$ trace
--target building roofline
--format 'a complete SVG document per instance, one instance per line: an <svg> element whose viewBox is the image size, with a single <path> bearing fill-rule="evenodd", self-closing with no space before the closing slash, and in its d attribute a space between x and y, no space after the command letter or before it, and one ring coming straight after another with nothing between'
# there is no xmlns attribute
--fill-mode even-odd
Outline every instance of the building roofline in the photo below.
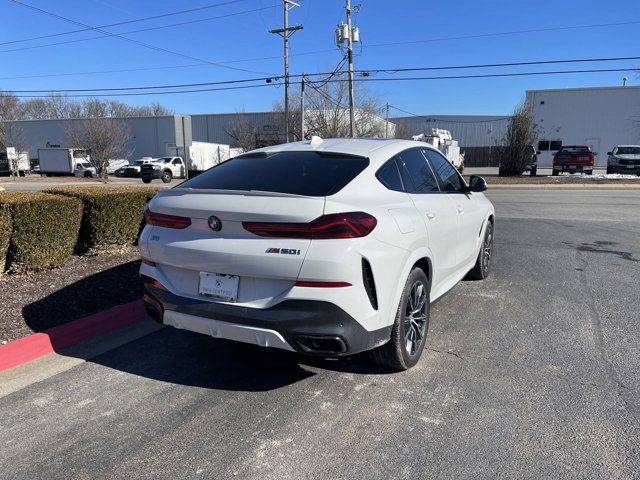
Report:
<svg viewBox="0 0 640 480"><path fill-rule="evenodd" d="M571 92L582 91L605 90L618 90L627 89L636 90L640 90L640 86L602 86L598 87L584 87L568 88L548 89L544 89L526 90L526 94L533 93L565 92L569 91Z"/></svg>

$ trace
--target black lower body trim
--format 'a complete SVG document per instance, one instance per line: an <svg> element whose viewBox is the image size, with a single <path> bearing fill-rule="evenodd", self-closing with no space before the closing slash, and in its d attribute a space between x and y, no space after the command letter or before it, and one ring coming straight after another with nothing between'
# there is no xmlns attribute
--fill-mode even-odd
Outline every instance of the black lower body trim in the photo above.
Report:
<svg viewBox="0 0 640 480"><path fill-rule="evenodd" d="M160 309L160 320L164 311L169 310L185 314L241 325L273 330L281 334L292 347L299 352L334 356L349 355L372 349L390 340L391 326L368 332L352 317L339 307L329 302L305 300L286 300L272 307L264 309L251 308L199 300L183 297L146 285L144 300L150 316ZM320 345L316 351L314 345Z"/></svg>

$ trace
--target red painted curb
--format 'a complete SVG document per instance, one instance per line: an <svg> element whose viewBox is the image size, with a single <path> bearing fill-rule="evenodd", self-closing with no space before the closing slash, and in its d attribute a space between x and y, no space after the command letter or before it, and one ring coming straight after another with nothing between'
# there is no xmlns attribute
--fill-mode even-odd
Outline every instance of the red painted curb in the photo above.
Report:
<svg viewBox="0 0 640 480"><path fill-rule="evenodd" d="M5 345L0 346L0 371L5 370L74 344L80 341L92 338L145 318L145 313L142 300L138 300L127 304L117 306L105 311L45 330L11 342Z"/></svg>

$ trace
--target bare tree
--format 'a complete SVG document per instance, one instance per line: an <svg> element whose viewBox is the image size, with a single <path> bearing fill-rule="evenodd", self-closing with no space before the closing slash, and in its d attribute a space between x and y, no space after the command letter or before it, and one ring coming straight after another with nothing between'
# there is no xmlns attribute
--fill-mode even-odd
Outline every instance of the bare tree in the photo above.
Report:
<svg viewBox="0 0 640 480"><path fill-rule="evenodd" d="M518 104L514 110L512 117L510 118L505 139L506 147L503 151L500 162L500 174L509 176L522 175L529 160L529 153L534 142L536 134L536 126L534 122L533 114L528 104L525 102Z"/></svg>
<svg viewBox="0 0 640 480"><path fill-rule="evenodd" d="M128 145L131 139L131 132L127 124L120 120L112 118L90 118L70 122L66 132L69 140L69 144L75 148L90 149L91 162L96 169L99 176L103 178L107 178L107 168L110 160L128 156Z"/></svg>
<svg viewBox="0 0 640 480"><path fill-rule="evenodd" d="M7 159L11 176L15 179L21 170L25 171L29 170L28 161L29 163L28 153L26 159L27 165L24 164L25 160L24 155L27 150L26 138L23 130L20 125L14 122L8 122L4 124L3 133L3 138L1 143L5 146L2 149L13 148L13 152L7 152Z"/></svg>
<svg viewBox="0 0 640 480"><path fill-rule="evenodd" d="M345 138L350 136L349 113L348 105L349 101L349 92L348 85L343 74L335 75L331 82L306 82L308 87L305 92L305 131L303 136L300 130L300 110L290 110L289 123L289 129L295 139L309 138L314 135L326 138ZM373 96L360 84L356 82L355 86L356 110L355 115L356 137L385 137L385 122L379 115L385 107L380 100ZM274 118L280 132L284 132L284 110L282 101L278 101L274 106ZM300 98L299 93L295 93L290 96L290 105L300 105Z"/></svg>
<svg viewBox="0 0 640 480"><path fill-rule="evenodd" d="M395 123L395 133L394 138L399 139L411 140L413 136L421 132L412 132L410 128L407 124L403 123Z"/></svg>
<svg viewBox="0 0 640 480"><path fill-rule="evenodd" d="M245 152L256 148L258 141L258 128L247 121L244 115L244 110L237 113L237 119L226 129L226 133L232 138L233 142L231 146L234 147L240 148Z"/></svg>

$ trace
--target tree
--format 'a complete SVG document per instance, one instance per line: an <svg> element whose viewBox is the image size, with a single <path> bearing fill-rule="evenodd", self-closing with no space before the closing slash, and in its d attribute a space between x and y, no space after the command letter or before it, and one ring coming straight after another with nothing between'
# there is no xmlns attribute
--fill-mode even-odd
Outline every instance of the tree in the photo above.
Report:
<svg viewBox="0 0 640 480"><path fill-rule="evenodd" d="M290 101L289 130L294 139L310 138L315 135L324 138L346 138L350 136L349 94L348 83L344 74L338 74L333 77L331 82L316 82L306 81L305 100L305 131L303 136L300 130L300 110L294 107L300 105L300 93L290 94ZM355 82L355 132L357 137L385 137L385 122L379 115L385 107L380 100L373 96L361 84ZM274 106L274 120L284 141L284 112L283 101L278 101Z"/></svg>
<svg viewBox="0 0 640 480"><path fill-rule="evenodd" d="M410 128L407 124L403 123L395 123L395 133L394 138L398 139L411 140L413 136L417 134L423 132L412 132Z"/></svg>
<svg viewBox="0 0 640 480"><path fill-rule="evenodd" d="M247 121L243 110L238 113L237 119L226 130L227 135L231 137L233 141L231 146L234 147L241 148L245 152L256 148L258 143L258 128Z"/></svg>
<svg viewBox="0 0 640 480"><path fill-rule="evenodd" d="M506 146L500 160L500 174L510 176L522 175L529 160L531 146L534 142L536 134L536 127L530 107L525 101L516 107L508 124L505 142Z"/></svg>
<svg viewBox="0 0 640 480"><path fill-rule="evenodd" d="M120 120L112 118L91 118L73 121L69 125L66 132L69 140L69 145L75 148L81 148L90 150L91 163L96 169L99 176L103 178L107 178L107 168L110 160L128 156L128 144L131 139L131 132L127 124Z"/></svg>

